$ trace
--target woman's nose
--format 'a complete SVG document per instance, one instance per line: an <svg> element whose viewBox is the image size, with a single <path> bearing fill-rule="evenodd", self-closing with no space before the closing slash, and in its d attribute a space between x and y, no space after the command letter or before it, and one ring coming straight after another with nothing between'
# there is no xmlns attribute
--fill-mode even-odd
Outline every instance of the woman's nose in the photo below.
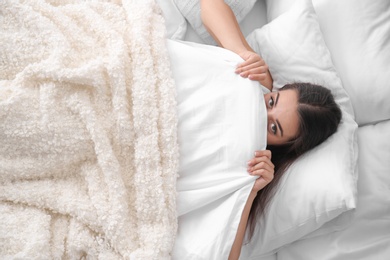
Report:
<svg viewBox="0 0 390 260"><path fill-rule="evenodd" d="M270 119L273 117L274 117L275 111L274 113L273 109L268 109L267 112L267 118Z"/></svg>
<svg viewBox="0 0 390 260"><path fill-rule="evenodd" d="M267 117L270 119L275 119L279 117L280 117L283 112L284 111L278 108L270 108L268 109L267 110Z"/></svg>

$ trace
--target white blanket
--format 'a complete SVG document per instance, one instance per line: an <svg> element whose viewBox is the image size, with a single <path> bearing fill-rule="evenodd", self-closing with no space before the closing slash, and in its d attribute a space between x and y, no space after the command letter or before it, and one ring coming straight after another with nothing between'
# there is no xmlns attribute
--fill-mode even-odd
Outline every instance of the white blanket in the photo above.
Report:
<svg viewBox="0 0 390 260"><path fill-rule="evenodd" d="M186 42L168 41L168 48L172 64L172 69L177 88L178 118L179 118L178 131L180 154L179 178L177 184L177 189L179 193L178 202L179 228L173 252L173 259L213 260L227 259L234 240L244 205L257 177L248 175L246 162L254 156L254 151L265 149L266 145L267 122L266 109L263 92L264 88L259 83L242 77L234 73L237 64L243 61L239 56L228 50L212 46Z"/></svg>
<svg viewBox="0 0 390 260"><path fill-rule="evenodd" d="M175 90L170 72L169 61L165 47L163 20L153 1L131 0L98 2L41 0L27 1L4 0L0 4L0 258L78 259L85 257L93 259L164 259L170 257L176 230L176 182L178 166L178 156Z"/></svg>

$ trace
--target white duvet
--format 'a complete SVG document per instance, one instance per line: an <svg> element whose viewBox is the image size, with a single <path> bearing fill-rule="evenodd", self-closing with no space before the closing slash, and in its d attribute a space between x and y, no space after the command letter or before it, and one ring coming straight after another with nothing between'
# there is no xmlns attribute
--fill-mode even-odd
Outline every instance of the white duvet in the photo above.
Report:
<svg viewBox="0 0 390 260"><path fill-rule="evenodd" d="M239 56L227 50L221 48L191 43L168 41L168 47L172 64L173 75L177 86L177 92L179 127L178 129L180 157L179 178L177 183L178 199L179 228L173 253L174 259L227 259L231 246L233 242L245 202L256 178L248 174L246 162L252 158L255 150L264 149L266 145L266 111L263 94L264 88L257 83L241 77L234 73L236 65L242 61Z"/></svg>

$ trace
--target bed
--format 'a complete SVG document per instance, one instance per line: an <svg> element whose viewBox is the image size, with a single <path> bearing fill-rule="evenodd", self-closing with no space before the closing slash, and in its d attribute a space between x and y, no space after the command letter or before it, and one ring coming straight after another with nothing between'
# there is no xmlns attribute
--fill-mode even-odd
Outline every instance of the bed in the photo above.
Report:
<svg viewBox="0 0 390 260"><path fill-rule="evenodd" d="M237 1L227 1L235 13L241 28L251 46L263 56L269 66L275 81L274 89L288 81L299 81L310 80L330 86L335 93L339 87L345 90L346 96L339 100L344 112L348 113L356 124L354 135L345 145L350 145L350 150L344 150L344 145L340 142L327 152L322 146L318 152L322 155L320 160L304 158L293 170L272 202L264 224L260 222L261 227L253 240L243 244L241 259L387 259L390 254L390 210L389 206L390 138L390 105L386 100L388 95L390 48L390 6L388 0L375 2L322 0L304 1L258 1L241 2ZM165 12L170 12L167 21L167 32L171 38L205 44L216 45L198 20L199 8L192 1L167 1L160 4ZM327 197L338 194L336 182L343 182L350 194L335 198L339 203L332 206ZM226 259L219 250L219 255L191 255L192 246L187 250L186 259ZM197 251L218 251L219 247L200 246ZM307 181L311 178L316 179L324 185L329 185L331 189L324 191L315 180ZM186 220L179 217L179 233ZM342 162L331 159L329 154L335 154ZM331 85L337 80L341 83L337 86ZM338 167L342 165L350 164L349 168ZM321 203L330 203L321 209ZM311 78L307 76L312 73L316 74ZM332 78L325 73L333 73ZM312 200L322 200L318 204ZM213 231L202 230L209 234ZM329 164L336 166L329 169ZM304 200L305 195L311 199ZM305 174L308 168L312 169Z"/></svg>
<svg viewBox="0 0 390 260"><path fill-rule="evenodd" d="M217 47L200 22L197 1L154 0L61 1L57 0L15 1L7 0L0 3L0 254L2 259L29 258L52 259L62 258L121 259L227 259L236 231L243 206L255 178L247 175L245 163L256 149L265 149L265 137L258 128L265 123L265 111L252 109L263 103L262 94L265 90L258 83L243 79L232 72L241 59L237 55ZM299 259L387 259L390 254L390 107L388 100L390 76L390 3L386 0L367 3L363 0L273 0L229 1L248 41L266 61L274 78L274 90L291 81L312 81L330 88L343 111L343 120L336 134L295 163L285 176L264 217L259 219L255 236L244 242L240 259L286 260Z"/></svg>

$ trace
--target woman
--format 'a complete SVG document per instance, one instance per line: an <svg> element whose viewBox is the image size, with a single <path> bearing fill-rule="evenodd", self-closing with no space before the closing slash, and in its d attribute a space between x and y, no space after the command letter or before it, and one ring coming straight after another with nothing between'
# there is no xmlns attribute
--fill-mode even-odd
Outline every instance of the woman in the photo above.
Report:
<svg viewBox="0 0 390 260"><path fill-rule="evenodd" d="M304 153L321 143L336 131L341 119L341 112L329 90L323 87L307 83L298 84L288 84L277 92L272 92L264 95L267 111L268 124L267 131L267 151L255 151L255 157L248 162L248 173L259 177L255 182L244 208L234 243L228 259L238 259L247 225L252 236L256 218L263 213L270 198L282 175L293 162ZM234 52L245 61L237 66L236 72L243 77L258 81L271 91L273 81L267 66L261 57L252 50L246 41L240 29L236 19L230 7L222 0L201 0L201 12L202 20L206 28L219 45Z"/></svg>

